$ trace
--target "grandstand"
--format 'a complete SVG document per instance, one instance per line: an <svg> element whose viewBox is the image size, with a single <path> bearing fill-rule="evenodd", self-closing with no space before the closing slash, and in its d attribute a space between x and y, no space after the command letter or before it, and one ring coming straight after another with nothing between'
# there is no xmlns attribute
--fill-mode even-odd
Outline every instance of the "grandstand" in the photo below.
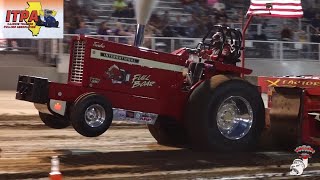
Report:
<svg viewBox="0 0 320 180"><path fill-rule="evenodd" d="M97 34L97 28L100 23L107 20L109 25L112 26L112 25L116 25L117 22L122 22L120 23L127 27L125 28L130 28L130 26L136 27L136 19L134 18L124 18L112 17L113 9L112 5L113 5L114 0L92 0L93 5L94 7L93 11L97 13L97 19L94 21L89 22L88 18L85 19L92 33L90 34ZM153 12L154 14L163 15L165 11L170 11L170 13L172 20L178 15L185 17L191 16L191 14L189 13L185 13L179 0L161 0L156 8Z"/></svg>
<svg viewBox="0 0 320 180"><path fill-rule="evenodd" d="M281 32L284 24L290 27L296 37L292 40L300 41L300 36L303 35L307 36L306 41L310 41L311 34L315 32L313 27L310 26L310 19L297 20L293 19L259 18L249 27L249 39L257 39L257 35L264 35L268 38L265 40L281 40ZM88 26L88 27L93 35L97 34L97 30L100 23L104 21L108 21L108 26L112 28L119 22L126 29L134 30L136 25L136 20L133 18L113 17L112 14L114 11L112 6L115 0L90 0L90 11L95 13L96 18L92 20L88 17L84 15L83 17ZM169 12L171 22L176 21L178 15L182 23L192 19L192 14L185 10L181 0L160 0L153 13L160 17L164 15L165 11ZM227 24L233 27L241 28L242 25L241 18L247 9L251 1L229 0L227 1L223 1L228 18ZM314 7L320 7L317 1L307 0L303 1L304 7L310 7L312 2ZM88 6L86 1L79 0L78 2L80 6ZM183 37L184 35L173 33L173 36ZM216 18L211 14L208 18L213 19ZM161 36L161 34L157 34L157 36ZM132 2L128 0L125 2ZM201 35L197 36L201 38Z"/></svg>

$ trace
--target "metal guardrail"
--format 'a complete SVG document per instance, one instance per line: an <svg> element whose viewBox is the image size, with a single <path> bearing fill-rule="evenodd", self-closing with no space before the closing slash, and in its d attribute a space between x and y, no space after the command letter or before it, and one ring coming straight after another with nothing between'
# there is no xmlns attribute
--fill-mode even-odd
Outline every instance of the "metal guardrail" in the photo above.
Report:
<svg viewBox="0 0 320 180"><path fill-rule="evenodd" d="M291 61L320 61L320 43L300 42L274 41L267 41L247 40L245 52L246 59L262 60ZM16 48L18 54L25 50L37 54L38 59L49 65L54 65L63 57L69 57L69 46L72 36L78 36L73 34L65 34L64 39L51 39L31 40L26 45ZM170 53L171 52L182 47L194 48L201 40L201 38L189 38L167 37L150 37L146 36L144 42L144 47ZM100 38L111 41L133 45L134 36L111 36L91 35L87 35L90 37ZM0 50L7 49L6 45L0 43Z"/></svg>
<svg viewBox="0 0 320 180"><path fill-rule="evenodd" d="M320 61L320 43L300 42L276 41L266 41L250 40L246 40L246 48L245 53L247 59L254 59L261 60L259 59L272 60L280 60L309 61ZM167 37L147 37L146 35L144 42L145 47L152 49L165 52L171 52L182 47L186 47L193 48L201 41L201 38L189 38ZM133 45L133 36L108 36L92 35L88 35L91 37L102 38L106 40L123 43L129 44ZM74 35L66 35L66 37L70 37Z"/></svg>
<svg viewBox="0 0 320 180"><path fill-rule="evenodd" d="M17 51L27 52L32 53L37 52L38 46L38 42L37 40L15 39L16 40L10 39L11 40L4 39L0 39L0 52Z"/></svg>

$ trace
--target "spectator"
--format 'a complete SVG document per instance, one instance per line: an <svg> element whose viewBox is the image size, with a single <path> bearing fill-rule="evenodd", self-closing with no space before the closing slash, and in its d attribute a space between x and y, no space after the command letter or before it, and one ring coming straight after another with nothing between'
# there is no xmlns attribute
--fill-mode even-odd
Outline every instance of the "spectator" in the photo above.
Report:
<svg viewBox="0 0 320 180"><path fill-rule="evenodd" d="M319 32L320 30L320 13L317 13L314 19L312 19L311 24L316 30L317 31Z"/></svg>
<svg viewBox="0 0 320 180"><path fill-rule="evenodd" d="M155 28L153 26L149 25L147 25L145 29L145 33L144 34L145 38L144 39L143 46L150 49L152 48L152 42L151 37L155 36L154 35L153 31L154 31Z"/></svg>
<svg viewBox="0 0 320 180"><path fill-rule="evenodd" d="M264 19L262 23L262 27L261 25L262 30L265 30L268 26L268 20L266 19Z"/></svg>
<svg viewBox="0 0 320 180"><path fill-rule="evenodd" d="M224 26L228 26L228 19L225 17L221 17L219 23L220 21L220 25Z"/></svg>
<svg viewBox="0 0 320 180"><path fill-rule="evenodd" d="M74 17L70 18L70 20L69 21L65 21L70 23L69 29L69 33L71 34L75 34L75 31L81 27L79 26L81 21L83 21L80 14L75 14Z"/></svg>
<svg viewBox="0 0 320 180"><path fill-rule="evenodd" d="M77 28L78 30L79 26L81 19L81 15L80 6L79 6L77 1L75 0L65 1L64 18L66 23L69 23L68 32L70 34L74 34Z"/></svg>
<svg viewBox="0 0 320 180"><path fill-rule="evenodd" d="M129 39L128 37L128 43L129 45L133 45L134 43L134 37L136 29L134 28L137 28L133 25L130 25L128 26L126 31L132 35Z"/></svg>
<svg viewBox="0 0 320 180"><path fill-rule="evenodd" d="M107 21L103 21L105 22L100 23L100 25L97 32L99 36L100 35L111 35L112 31L108 26L108 22Z"/></svg>
<svg viewBox="0 0 320 180"><path fill-rule="evenodd" d="M73 11L74 10L80 9L80 7L78 3L78 0L70 0L69 7L68 9Z"/></svg>
<svg viewBox="0 0 320 180"><path fill-rule="evenodd" d="M159 28L159 29L163 27L163 23L160 17L156 14L152 14L149 21L149 24L154 27Z"/></svg>
<svg viewBox="0 0 320 180"><path fill-rule="evenodd" d="M315 31L314 32L311 36L311 38L310 36L311 42L316 43L320 43L320 14L318 13L317 13L315 18L312 20L311 24L314 28ZM313 52L317 52L319 48L318 45L314 44L312 46L312 50ZM317 53L314 53L315 58L318 58L319 57L318 53L319 53L320 53L320 52Z"/></svg>
<svg viewBox="0 0 320 180"><path fill-rule="evenodd" d="M162 16L161 21L166 24L170 24L170 18L169 11L166 10Z"/></svg>
<svg viewBox="0 0 320 180"><path fill-rule="evenodd" d="M176 35L176 34L173 27L172 27L168 25L166 26L162 29L161 30L158 34L163 36L166 37L175 37Z"/></svg>
<svg viewBox="0 0 320 180"><path fill-rule="evenodd" d="M18 48L17 50L18 46L18 42L14 39L7 39L7 49L5 50L12 51L18 51Z"/></svg>
<svg viewBox="0 0 320 180"><path fill-rule="evenodd" d="M118 36L128 36L132 35L132 34L124 30L124 29L121 23L119 22L116 23L116 28L114 32L115 35Z"/></svg>
<svg viewBox="0 0 320 180"><path fill-rule="evenodd" d="M187 36L187 37L192 38L195 36L195 32L198 25L195 23L194 23L195 21L193 17L194 16L190 16L185 24L186 25L185 32Z"/></svg>
<svg viewBox="0 0 320 180"><path fill-rule="evenodd" d="M86 27L86 23L83 21L81 21L79 25L79 27L75 32L76 34L85 35L90 34L91 31Z"/></svg>
<svg viewBox="0 0 320 180"><path fill-rule="evenodd" d="M90 21L94 21L97 17L97 15L95 11L92 11L92 9L95 9L94 2L93 4L92 0L77 0L80 2L78 3L80 6L80 14L84 16L87 16L89 20Z"/></svg>
<svg viewBox="0 0 320 180"><path fill-rule="evenodd" d="M160 18L160 25L157 26L156 34L159 35L161 35L167 37L172 37L176 36L176 34L173 26L170 25L172 24L171 21L170 16L168 11L164 11L166 12L162 15L162 18Z"/></svg>
<svg viewBox="0 0 320 180"><path fill-rule="evenodd" d="M208 31L208 29L209 29L214 25L210 23L210 20L208 16L202 16L201 19L201 25L202 23L205 27L204 31Z"/></svg>
<svg viewBox="0 0 320 180"><path fill-rule="evenodd" d="M255 42L256 53L259 54L260 57L267 58L271 58L272 56L270 47L270 43L264 42L257 42L256 44ZM258 32L255 36L254 34L254 40L265 41L269 40L268 39L268 38L264 32L263 30L260 34Z"/></svg>
<svg viewBox="0 0 320 180"><path fill-rule="evenodd" d="M125 13L124 13L126 18L134 18L135 17L135 13L132 1L131 0L128 4L127 9L126 7Z"/></svg>
<svg viewBox="0 0 320 180"><path fill-rule="evenodd" d="M207 4L208 6L212 6L217 3L219 3L219 1L217 0L207 0Z"/></svg>
<svg viewBox="0 0 320 180"><path fill-rule="evenodd" d="M69 22L65 21L67 22L64 22L64 34L72 34L71 30L71 26Z"/></svg>
<svg viewBox="0 0 320 180"><path fill-rule="evenodd" d="M225 9L221 9L221 10L216 12L215 17L216 15L215 19L217 23L218 22L221 21L219 22L226 20L224 19L228 19L228 17L226 13Z"/></svg>
<svg viewBox="0 0 320 180"><path fill-rule="evenodd" d="M314 18L317 10L314 8L304 8L304 13L303 11L304 15L304 18L310 19Z"/></svg>
<svg viewBox="0 0 320 180"><path fill-rule="evenodd" d="M207 32L206 25L203 23L201 23L197 25L195 29L195 38L203 37Z"/></svg>
<svg viewBox="0 0 320 180"><path fill-rule="evenodd" d="M293 37L293 33L289 28L287 25L285 25L281 32L281 40L286 41L291 41Z"/></svg>
<svg viewBox="0 0 320 180"><path fill-rule="evenodd" d="M208 16L212 13L212 9L208 6L207 2L204 2L200 3L200 8L199 6L200 10L200 13L197 14L204 16Z"/></svg>
<svg viewBox="0 0 320 180"><path fill-rule="evenodd" d="M175 25L173 26L174 30L179 34L177 35L183 36L187 36L185 28L186 28L186 27L184 23L183 21L182 23L181 17L182 16L178 15L177 14L176 19L173 23Z"/></svg>
<svg viewBox="0 0 320 180"><path fill-rule="evenodd" d="M116 17L125 17L125 14L127 10L127 6L128 6L124 0L118 0L114 1L113 5L114 11L113 16Z"/></svg>
<svg viewBox="0 0 320 180"><path fill-rule="evenodd" d="M132 36L133 34L129 32L125 31L121 23L119 22L116 23L116 28L114 32L114 35L117 36ZM127 44L128 42L128 38L119 38L119 41L117 42Z"/></svg>
<svg viewBox="0 0 320 180"><path fill-rule="evenodd" d="M184 10L187 12L192 14L193 13L199 13L199 8L200 10L199 6L200 6L198 1L194 0L181 0L181 1L183 5Z"/></svg>

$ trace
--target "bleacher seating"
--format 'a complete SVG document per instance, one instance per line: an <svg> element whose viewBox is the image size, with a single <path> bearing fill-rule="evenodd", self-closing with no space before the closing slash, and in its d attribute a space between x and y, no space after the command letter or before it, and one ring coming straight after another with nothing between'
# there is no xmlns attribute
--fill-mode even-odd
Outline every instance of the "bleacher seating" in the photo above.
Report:
<svg viewBox="0 0 320 180"><path fill-rule="evenodd" d="M118 22L119 22L127 27L128 26L136 26L136 19L134 18L120 18L112 17L113 8L112 7L114 0L92 0L95 8L91 10L97 13L98 18L93 22L88 22L87 20L87 23L92 32L92 34L95 34L98 26L100 23L107 20L108 21L110 26L114 25ZM169 11L172 19L174 19L177 14L178 16L178 14L183 17L191 16L191 14L185 13L182 7L180 0L160 0L158 6L154 9L153 13L160 15L164 14L165 11Z"/></svg>
<svg viewBox="0 0 320 180"><path fill-rule="evenodd" d="M136 26L136 18L120 18L112 17L113 10L112 6L115 0L91 0L94 6L92 10L98 15L94 22L87 19L85 19L92 34L96 34L97 28L99 24L103 21L108 21L110 27L114 26L118 22L124 25L124 27L128 28L128 26ZM272 39L279 40L280 38L280 33L284 23L292 27L292 29L297 29L297 27L306 30L309 22L305 20L299 22L295 19L285 19L269 18L267 22L267 26L262 31L271 41ZM180 0L160 0L153 12L161 16L165 11L169 11L170 19L174 20L178 14L183 21L191 16L191 14L185 12L182 4ZM224 2L226 6L226 11L231 22L235 22L239 24L233 24L230 26L237 27L241 26L241 23L237 22L239 14L245 13L251 1L245 1L245 2L238 0L229 0ZM260 29L258 30L254 24L249 30L251 33L256 34L262 30ZM254 22L255 25L261 23L265 19L259 20ZM131 0L125 0L128 2Z"/></svg>

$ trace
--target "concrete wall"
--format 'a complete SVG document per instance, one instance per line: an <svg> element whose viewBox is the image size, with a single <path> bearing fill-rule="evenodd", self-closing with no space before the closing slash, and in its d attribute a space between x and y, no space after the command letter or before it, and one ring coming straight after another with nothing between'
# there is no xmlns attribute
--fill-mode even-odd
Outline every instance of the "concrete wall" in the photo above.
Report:
<svg viewBox="0 0 320 180"><path fill-rule="evenodd" d="M46 65L38 60L36 55L26 54L19 54L19 52L16 52L16 54L0 54L0 67L15 67L19 66L26 67L46 67Z"/></svg>
<svg viewBox="0 0 320 180"><path fill-rule="evenodd" d="M15 90L16 88L18 77L20 75L31 75L36 76L45 77L52 81L58 82L61 81L61 75L58 74L55 67L49 67L47 66L43 63L37 60L36 56L34 55L18 54L0 54L0 90Z"/></svg>
<svg viewBox="0 0 320 180"><path fill-rule="evenodd" d="M287 61L276 61L270 60L272 61L264 60L247 60L245 63L245 67L246 67L253 70L253 71L252 75L259 76L276 76L295 75L315 75L320 76L320 62L318 61Z"/></svg>
<svg viewBox="0 0 320 180"><path fill-rule="evenodd" d="M1 81L0 88L2 90L15 90L16 88L18 77L20 75L30 75L49 78L49 80L57 82L58 80L59 82L59 76L56 72L56 68L44 67L0 67L0 83Z"/></svg>

